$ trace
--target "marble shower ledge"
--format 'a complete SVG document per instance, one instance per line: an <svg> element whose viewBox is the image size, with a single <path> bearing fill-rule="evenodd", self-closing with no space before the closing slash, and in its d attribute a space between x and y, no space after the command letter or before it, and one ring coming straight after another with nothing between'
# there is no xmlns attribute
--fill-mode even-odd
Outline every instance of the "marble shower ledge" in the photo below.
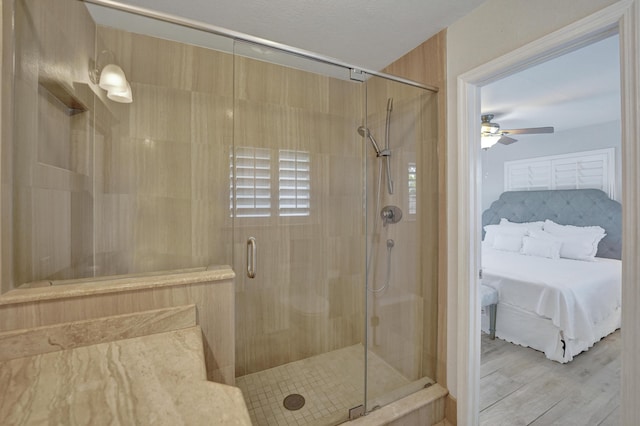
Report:
<svg viewBox="0 0 640 426"><path fill-rule="evenodd" d="M0 306L5 305L56 299L86 296L90 295L112 293L152 288L166 287L228 280L236 277L230 266L223 265L216 268L194 272L175 272L169 271L163 275L133 276L112 277L108 278L99 277L94 279L88 278L80 282L75 281L69 284L53 285L41 287L18 289L12 290L0 296Z"/></svg>
<svg viewBox="0 0 640 426"><path fill-rule="evenodd" d="M206 380L200 327L196 326L180 330L116 341L10 360L0 363L0 380L3 384L0 394L0 424L34 425L39 424L57 424L74 425L78 424L201 425L209 424L226 425L250 425L250 419L240 389Z"/></svg>

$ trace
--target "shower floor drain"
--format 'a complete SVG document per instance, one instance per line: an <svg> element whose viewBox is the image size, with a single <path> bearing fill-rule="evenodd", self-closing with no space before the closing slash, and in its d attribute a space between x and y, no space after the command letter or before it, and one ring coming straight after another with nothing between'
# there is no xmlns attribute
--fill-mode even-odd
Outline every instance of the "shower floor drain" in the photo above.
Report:
<svg viewBox="0 0 640 426"><path fill-rule="evenodd" d="M298 410L303 407L305 403L305 399L302 395L298 394L291 394L284 398L283 404L286 409L292 411Z"/></svg>

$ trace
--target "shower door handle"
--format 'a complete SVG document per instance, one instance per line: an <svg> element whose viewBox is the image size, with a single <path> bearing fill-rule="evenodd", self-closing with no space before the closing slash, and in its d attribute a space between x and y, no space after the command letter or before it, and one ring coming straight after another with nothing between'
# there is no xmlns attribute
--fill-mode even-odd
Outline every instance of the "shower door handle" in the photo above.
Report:
<svg viewBox="0 0 640 426"><path fill-rule="evenodd" d="M250 237L247 241L247 266L246 264L247 271L247 276L250 278L255 278L256 274L257 255L257 251L256 240L254 237Z"/></svg>

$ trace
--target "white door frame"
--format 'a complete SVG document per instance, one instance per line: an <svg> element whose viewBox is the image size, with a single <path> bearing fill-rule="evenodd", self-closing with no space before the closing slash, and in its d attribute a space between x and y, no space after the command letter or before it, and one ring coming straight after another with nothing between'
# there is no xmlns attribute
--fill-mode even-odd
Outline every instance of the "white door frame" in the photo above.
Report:
<svg viewBox="0 0 640 426"><path fill-rule="evenodd" d="M622 111L622 180L623 244L623 298L625 305L622 314L621 420L623 425L632 424L639 418L640 412L637 402L640 398L640 367L635 355L640 349L640 333L633 330L640 322L640 175L640 53L640 9L639 0L622 0L585 18L459 76L457 82L458 98L457 125L458 139L457 174L458 178L457 225L460 230L457 263L458 276L457 383L458 424L464 426L479 425L480 339L480 309L478 300L481 230L481 206L479 186L481 182L480 151L480 87L596 40L616 29L620 35Z"/></svg>

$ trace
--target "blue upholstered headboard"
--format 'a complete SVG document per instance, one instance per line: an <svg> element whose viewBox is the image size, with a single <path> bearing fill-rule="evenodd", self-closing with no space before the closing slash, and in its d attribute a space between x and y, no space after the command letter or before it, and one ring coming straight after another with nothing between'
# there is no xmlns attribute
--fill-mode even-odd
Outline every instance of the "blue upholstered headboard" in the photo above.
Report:
<svg viewBox="0 0 640 426"><path fill-rule="evenodd" d="M502 217L514 222L525 222L550 220L563 225L588 226L598 225L605 229L607 235L599 243L597 257L621 259L622 240L621 217L621 204L612 200L602 191L595 189L577 189L571 190L514 191L502 193L482 215L482 225L497 224Z"/></svg>

